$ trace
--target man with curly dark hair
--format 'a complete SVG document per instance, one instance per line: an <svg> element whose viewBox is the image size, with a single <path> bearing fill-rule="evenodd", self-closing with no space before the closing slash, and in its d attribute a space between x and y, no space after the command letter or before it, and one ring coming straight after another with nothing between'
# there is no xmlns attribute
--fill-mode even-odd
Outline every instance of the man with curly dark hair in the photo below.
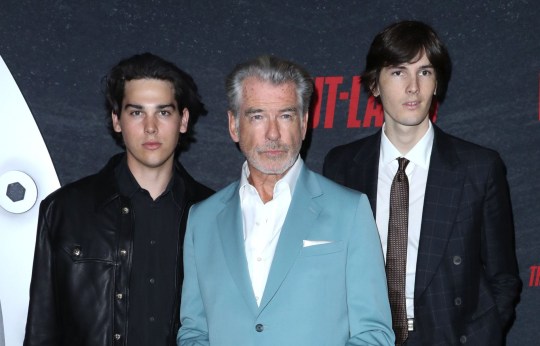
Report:
<svg viewBox="0 0 540 346"><path fill-rule="evenodd" d="M100 172L65 186L50 195L41 203L30 294L30 303L24 345L78 346L129 345L174 345L179 323L180 290L183 278L182 263L182 249L186 219L191 205L209 196L213 191L194 180L177 160L179 140L187 133L189 123L205 111L193 79L172 63L146 52L121 61L110 72L106 78L107 115L112 133L126 152L114 156Z"/></svg>

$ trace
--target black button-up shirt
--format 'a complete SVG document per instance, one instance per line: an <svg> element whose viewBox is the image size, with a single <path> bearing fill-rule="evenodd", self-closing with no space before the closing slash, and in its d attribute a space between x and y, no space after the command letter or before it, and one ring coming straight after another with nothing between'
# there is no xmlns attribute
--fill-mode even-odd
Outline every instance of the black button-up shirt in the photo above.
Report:
<svg viewBox="0 0 540 346"><path fill-rule="evenodd" d="M116 176L121 194L130 199L134 228L132 258L132 267L128 292L117 292L117 299L125 299L128 304L128 333L127 338L129 345L165 345L169 331L171 315L175 308L174 304L176 292L175 286L177 271L177 252L179 244L181 209L173 197L172 187L182 182L176 182L173 176L166 189L157 199L153 200L148 191L141 188L128 168L126 158L116 169Z"/></svg>

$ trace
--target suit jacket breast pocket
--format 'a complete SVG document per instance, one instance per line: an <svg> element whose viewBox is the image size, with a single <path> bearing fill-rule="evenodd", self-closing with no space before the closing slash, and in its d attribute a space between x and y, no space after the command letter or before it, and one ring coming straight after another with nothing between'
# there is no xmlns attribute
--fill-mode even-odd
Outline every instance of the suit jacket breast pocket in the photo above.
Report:
<svg viewBox="0 0 540 346"><path fill-rule="evenodd" d="M319 256L331 254L343 251L345 248L345 241L331 241L333 242L322 244L314 245L303 247L301 253L300 252L301 257Z"/></svg>

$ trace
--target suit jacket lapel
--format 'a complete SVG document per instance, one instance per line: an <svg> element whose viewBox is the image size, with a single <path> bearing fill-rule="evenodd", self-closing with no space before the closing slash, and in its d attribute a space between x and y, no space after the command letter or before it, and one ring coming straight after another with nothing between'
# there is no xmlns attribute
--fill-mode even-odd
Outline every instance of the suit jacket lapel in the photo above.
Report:
<svg viewBox="0 0 540 346"><path fill-rule="evenodd" d="M435 134L428 175L425 195L417 263L415 285L415 300L421 296L432 279L443 256L452 230L453 222L456 218L465 178L453 145L448 135L434 125Z"/></svg>
<svg viewBox="0 0 540 346"><path fill-rule="evenodd" d="M259 311L262 311L274 296L285 279L288 273L295 262L303 246L303 241L307 236L313 227L322 208L312 199L322 194L322 192L314 174L304 166L299 176L285 222L284 222L271 267Z"/></svg>
<svg viewBox="0 0 540 346"><path fill-rule="evenodd" d="M348 183L347 186L367 194L374 215L376 215L377 185L378 179L378 172L380 151L381 133L381 129L377 133L365 139L365 143L359 149L353 159L354 165L352 165L347 175L346 179Z"/></svg>
<svg viewBox="0 0 540 346"><path fill-rule="evenodd" d="M243 234L243 226L239 195L238 190L238 184L235 188L231 189L231 194L223 198L225 206L217 217L219 233L226 262L229 268L229 272L243 296L247 304L252 310L255 316L257 309L257 305L253 291L245 254Z"/></svg>

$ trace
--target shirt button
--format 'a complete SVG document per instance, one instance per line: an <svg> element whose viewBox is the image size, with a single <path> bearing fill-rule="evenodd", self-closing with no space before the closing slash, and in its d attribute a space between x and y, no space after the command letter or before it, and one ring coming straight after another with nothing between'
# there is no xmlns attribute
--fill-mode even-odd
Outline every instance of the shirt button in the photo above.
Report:
<svg viewBox="0 0 540 346"><path fill-rule="evenodd" d="M149 319L150 322L154 322L155 321L155 317L151 316Z"/></svg>
<svg viewBox="0 0 540 346"><path fill-rule="evenodd" d="M122 256L126 256L127 254L127 250L123 249L120 250L120 255Z"/></svg>
<svg viewBox="0 0 540 346"><path fill-rule="evenodd" d="M453 263L456 265L460 265L462 262L462 260L460 256L454 256L453 259Z"/></svg>
<svg viewBox="0 0 540 346"><path fill-rule="evenodd" d="M255 330L258 332L262 332L264 330L264 326L262 324L258 324L255 326Z"/></svg>
<svg viewBox="0 0 540 346"><path fill-rule="evenodd" d="M129 211L130 211L128 207L124 207L121 209L121 213L125 215L129 213Z"/></svg>
<svg viewBox="0 0 540 346"><path fill-rule="evenodd" d="M155 279L154 278L150 278L149 281L152 285L153 284L155 283Z"/></svg>
<svg viewBox="0 0 540 346"><path fill-rule="evenodd" d="M121 293L117 293L116 296L117 300L122 300L123 298L123 294Z"/></svg>
<svg viewBox="0 0 540 346"><path fill-rule="evenodd" d="M262 258L261 257L257 257L256 259L258 262L262 261Z"/></svg>
<svg viewBox="0 0 540 346"><path fill-rule="evenodd" d="M460 342L461 344L465 344L467 341L467 337L464 335L463 334L460 338Z"/></svg>
<svg viewBox="0 0 540 346"><path fill-rule="evenodd" d="M455 306L460 306L462 303L462 301L460 297L458 297L454 299L454 302Z"/></svg>
<svg viewBox="0 0 540 346"><path fill-rule="evenodd" d="M118 341L119 339L120 341L121 335L117 333L118 334L114 334L114 339Z"/></svg>

